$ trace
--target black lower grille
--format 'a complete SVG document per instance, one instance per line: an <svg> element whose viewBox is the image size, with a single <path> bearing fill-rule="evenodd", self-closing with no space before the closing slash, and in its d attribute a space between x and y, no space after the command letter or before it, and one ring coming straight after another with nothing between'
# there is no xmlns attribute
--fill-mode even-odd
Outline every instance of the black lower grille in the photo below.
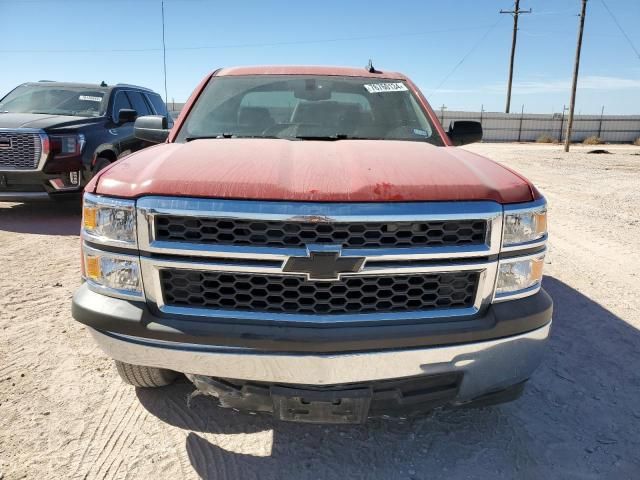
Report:
<svg viewBox="0 0 640 480"><path fill-rule="evenodd" d="M328 243L350 248L434 247L443 246L479 245L486 241L487 225L486 220L458 220L415 222L360 222L346 223L248 220L227 218L212 218L158 215L155 218L155 236L156 240L223 245L265 246L274 247L303 247L308 244Z"/></svg>
<svg viewBox="0 0 640 480"><path fill-rule="evenodd" d="M376 276L347 276L335 281L310 281L302 277L293 276L201 271L174 269L163 269L160 274L165 305L248 311L311 314L340 314L427 310L472 307L475 298L479 279L479 272L463 272Z"/></svg>

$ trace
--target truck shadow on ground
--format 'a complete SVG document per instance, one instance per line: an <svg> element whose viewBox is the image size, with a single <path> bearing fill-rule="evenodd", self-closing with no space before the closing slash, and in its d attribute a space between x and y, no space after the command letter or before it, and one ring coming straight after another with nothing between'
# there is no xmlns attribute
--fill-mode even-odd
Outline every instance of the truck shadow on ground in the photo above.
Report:
<svg viewBox="0 0 640 480"><path fill-rule="evenodd" d="M79 236L82 210L80 198L72 201L55 201L12 204L8 206L0 205L0 230L18 233L69 236Z"/></svg>
<svg viewBox="0 0 640 480"><path fill-rule="evenodd" d="M188 408L186 400L194 387L184 382L158 391L138 389L137 394L143 406L152 414L171 425L187 431L185 446L187 458L200 478L485 478L634 478L640 468L640 393L640 331L572 288L553 277L547 277L543 285L555 300L554 325L548 355L530 382L522 398L511 404L479 409L438 410L430 415L403 421L372 421L362 426L325 426L277 422L267 415L250 415L219 408L210 397L196 397Z"/></svg>

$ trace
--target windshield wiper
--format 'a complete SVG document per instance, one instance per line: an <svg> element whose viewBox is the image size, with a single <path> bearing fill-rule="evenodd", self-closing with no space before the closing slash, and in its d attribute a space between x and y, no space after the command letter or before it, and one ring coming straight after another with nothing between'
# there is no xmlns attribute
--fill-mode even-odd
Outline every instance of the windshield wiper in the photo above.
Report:
<svg viewBox="0 0 640 480"><path fill-rule="evenodd" d="M220 134L208 135L198 136L186 137L185 141L189 142L194 140L205 139L214 139L229 138L233 138L235 134L229 133L218 133Z"/></svg>
<svg viewBox="0 0 640 480"><path fill-rule="evenodd" d="M319 136L305 135L296 136L295 138L302 140L316 140L325 141L350 140L367 140L371 138L352 136L347 134L337 133L339 134Z"/></svg>
<svg viewBox="0 0 640 480"><path fill-rule="evenodd" d="M248 138L255 139L286 139L286 137L273 136L257 135L239 135L225 132L223 133L212 135L198 136L186 137L185 141L189 142L194 140L207 139L228 139L232 138L239 139L244 139Z"/></svg>

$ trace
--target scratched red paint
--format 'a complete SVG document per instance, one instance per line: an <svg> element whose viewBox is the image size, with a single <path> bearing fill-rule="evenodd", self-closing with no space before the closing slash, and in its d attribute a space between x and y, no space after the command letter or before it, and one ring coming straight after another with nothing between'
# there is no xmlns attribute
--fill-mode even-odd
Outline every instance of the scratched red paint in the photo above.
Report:
<svg viewBox="0 0 640 480"><path fill-rule="evenodd" d="M540 196L539 192L522 176L481 156L452 146L438 147L426 143L406 141L344 140L333 142L311 141L290 141L282 139L218 139L200 140L187 143L172 143L184 119L211 77L217 75L280 74L306 74L358 76L407 80L408 85L414 89L439 132L449 142L433 112L424 98L409 80L397 73L372 74L363 69L352 69L333 67L244 67L220 70L206 77L193 93L175 124L167 143L137 152L117 162L87 184L87 190L106 195L132 198L148 195L158 195L266 200L341 202L420 201L491 200L502 203L517 203L529 201Z"/></svg>

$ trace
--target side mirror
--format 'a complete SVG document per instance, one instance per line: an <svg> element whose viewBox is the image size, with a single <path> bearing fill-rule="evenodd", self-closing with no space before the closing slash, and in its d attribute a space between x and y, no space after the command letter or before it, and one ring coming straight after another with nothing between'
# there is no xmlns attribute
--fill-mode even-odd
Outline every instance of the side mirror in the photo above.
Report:
<svg viewBox="0 0 640 480"><path fill-rule="evenodd" d="M118 117L119 118L115 119L116 123L121 124L132 122L136 120L137 116L137 111L132 109L120 109L118 112Z"/></svg>
<svg viewBox="0 0 640 480"><path fill-rule="evenodd" d="M449 128L448 135L454 146L459 146L476 142L478 142L482 139L483 131L481 123L474 121L456 121L451 123Z"/></svg>
<svg viewBox="0 0 640 480"><path fill-rule="evenodd" d="M170 131L168 127L168 122L166 116L154 115L147 116L142 116L137 118L134 125L134 133L136 138L153 143L161 143L165 142Z"/></svg>

